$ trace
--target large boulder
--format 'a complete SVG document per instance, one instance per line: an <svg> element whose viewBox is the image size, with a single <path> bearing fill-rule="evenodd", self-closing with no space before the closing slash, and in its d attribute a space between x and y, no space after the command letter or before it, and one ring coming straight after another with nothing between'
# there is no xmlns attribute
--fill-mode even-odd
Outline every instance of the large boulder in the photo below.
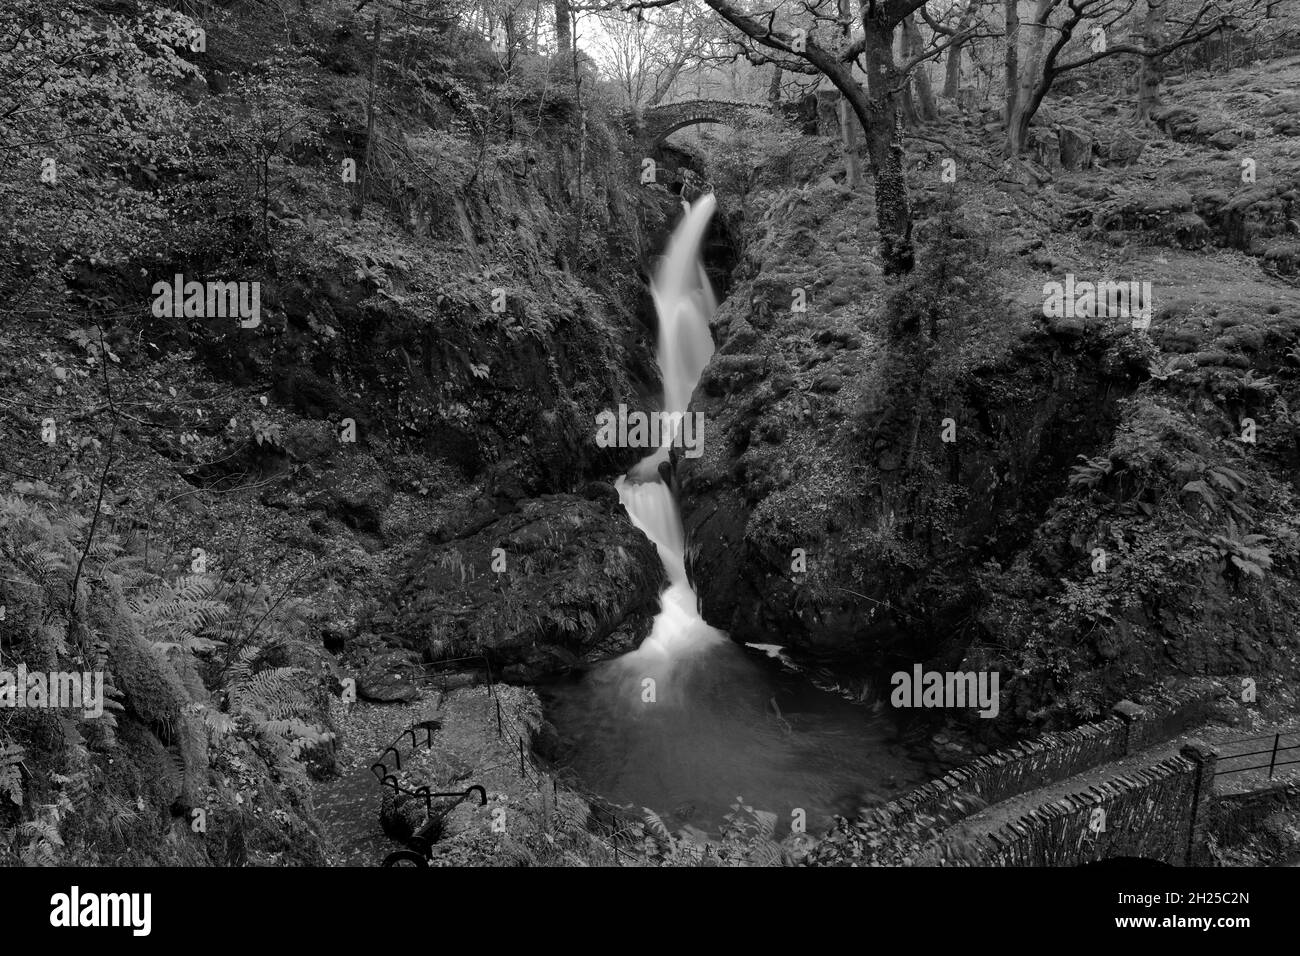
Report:
<svg viewBox="0 0 1300 956"><path fill-rule="evenodd" d="M1059 169L1061 164L1061 148L1059 134L1054 130L1041 127L1030 127L1027 146L1029 151L1040 165L1049 170Z"/></svg>
<svg viewBox="0 0 1300 956"><path fill-rule="evenodd" d="M534 680L630 649L646 632L664 581L662 565L648 538L631 524L612 486L595 481L580 495L551 495L497 504L502 513L486 504L462 514L455 525L438 529L413 563L390 606L374 614L372 625L391 642L400 643L433 663L481 655L509 679Z"/></svg>
<svg viewBox="0 0 1300 956"><path fill-rule="evenodd" d="M1274 95L1260 110L1260 115L1264 117L1291 116L1300 116L1300 93L1294 92L1285 92Z"/></svg>
<svg viewBox="0 0 1300 956"><path fill-rule="evenodd" d="M1107 149L1107 164L1111 166L1127 167L1136 164L1144 150L1146 145L1145 141L1122 129L1109 143Z"/></svg>
<svg viewBox="0 0 1300 956"><path fill-rule="evenodd" d="M358 697L378 703L396 703L409 702L418 698L418 688L413 679L415 671L409 656L398 651L382 651L363 662L356 679L356 689Z"/></svg>
<svg viewBox="0 0 1300 956"><path fill-rule="evenodd" d="M1084 130L1065 125L1059 125L1054 128L1060 143L1060 163L1065 169L1073 171L1091 168L1093 164L1094 140L1091 134Z"/></svg>
<svg viewBox="0 0 1300 956"><path fill-rule="evenodd" d="M1113 187L1109 197L1095 204L1091 221L1092 229L1089 234L1099 238L1117 237L1125 232L1140 232L1153 239L1182 248L1194 249L1204 247L1211 239L1211 232L1205 220L1195 211L1193 197L1184 187L1157 188L1144 184L1132 187Z"/></svg>

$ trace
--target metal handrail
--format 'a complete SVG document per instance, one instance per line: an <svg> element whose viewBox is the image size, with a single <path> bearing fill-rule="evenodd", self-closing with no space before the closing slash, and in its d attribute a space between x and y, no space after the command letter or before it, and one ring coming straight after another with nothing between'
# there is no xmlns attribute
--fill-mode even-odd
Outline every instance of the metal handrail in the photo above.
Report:
<svg viewBox="0 0 1300 956"><path fill-rule="evenodd" d="M1251 737L1234 737L1226 743L1235 744L1243 744L1250 740L1267 740L1271 737L1283 736L1284 737L1300 734L1300 730L1286 730L1282 731L1274 731L1269 734L1262 734Z"/></svg>
<svg viewBox="0 0 1300 956"><path fill-rule="evenodd" d="M1218 773L1228 774L1259 769L1270 769L1271 772L1274 767L1285 766L1295 764L1300 764L1300 759L1295 760L1272 762L1265 764L1254 765L1246 767L1238 767L1215 772ZM1272 774L1270 771L1270 779Z"/></svg>
<svg viewBox="0 0 1300 956"><path fill-rule="evenodd" d="M394 757L395 769L401 770L401 752L397 747L409 733L411 739L411 750L418 749L420 745L416 737L416 731L422 729L426 731L425 746L431 748L434 732L441 729L441 722L436 720L427 720L415 723L401 734L381 752L379 760L371 765L370 770L383 785L389 777L396 779L389 771L384 759L391 752Z"/></svg>
<svg viewBox="0 0 1300 956"><path fill-rule="evenodd" d="M1273 747L1263 750L1232 754L1220 757L1221 760L1227 760L1251 756L1255 756L1274 753L1289 750L1300 749L1300 744L1283 747Z"/></svg>
<svg viewBox="0 0 1300 956"><path fill-rule="evenodd" d="M381 752L380 757L370 768L381 786L391 789L394 793L423 799L425 809L425 820L405 842L409 850L389 855L384 862L385 867L393 865L397 859L405 854L405 859L428 859L432 849L432 835L438 823L433 814L432 803L434 799L457 799L457 804L477 793L480 806L486 806L488 801L485 786L472 784L463 791L447 792L433 792L427 784L413 789L403 785L394 772L389 771L385 760L391 752L396 770L401 770L401 751L398 746L409 735L412 751L423 747L432 748L434 732L442 729L441 721L427 720L412 724ZM420 730L424 731L423 742L418 735Z"/></svg>
<svg viewBox="0 0 1300 956"><path fill-rule="evenodd" d="M1300 749L1300 743L1281 746L1282 737L1300 734L1300 730L1272 733L1273 745L1270 749L1221 756L1216 767L1216 774L1230 774L1268 768L1268 779L1272 779L1276 767L1296 764L1300 764L1300 759L1278 761L1278 754ZM1221 769L1219 764L1236 759L1266 755L1270 755L1270 761L1266 764ZM1248 737L1228 742L1235 743L1264 739L1271 735L1263 735L1256 737Z"/></svg>

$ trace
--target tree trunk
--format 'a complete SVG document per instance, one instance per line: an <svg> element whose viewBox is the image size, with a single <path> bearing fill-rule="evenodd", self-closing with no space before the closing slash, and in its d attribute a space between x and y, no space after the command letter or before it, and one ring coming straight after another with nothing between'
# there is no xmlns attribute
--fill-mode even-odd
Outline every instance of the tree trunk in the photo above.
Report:
<svg viewBox="0 0 1300 956"><path fill-rule="evenodd" d="M1007 157L1015 157L1023 153L1028 137L1028 131L1032 113L1021 104L1017 104L1006 131L1006 140L1004 150Z"/></svg>
<svg viewBox="0 0 1300 956"><path fill-rule="evenodd" d="M953 100L957 98L961 77L961 53L967 41L958 39L951 44L946 52L945 67L945 79L942 94L946 99ZM969 0L957 27L958 35L969 29L973 24L980 0Z"/></svg>
<svg viewBox="0 0 1300 956"><path fill-rule="evenodd" d="M874 17L864 7L865 53L868 90L854 105L866 133L866 141L875 176L876 215L881 239L881 253L885 275L893 275L911 272L915 259L912 237L912 218L904 170L903 136L897 91L902 85L892 49L894 23L887 23L880 9Z"/></svg>
<svg viewBox="0 0 1300 956"><path fill-rule="evenodd" d="M506 36L507 49L506 54L506 67L508 71L513 69L514 57L520 41L518 24L515 10L508 10L502 19Z"/></svg>
<svg viewBox="0 0 1300 956"><path fill-rule="evenodd" d="M928 122L932 122L938 118L938 111L927 65L923 63L918 65L915 79L917 91L918 110L922 119Z"/></svg>
<svg viewBox="0 0 1300 956"><path fill-rule="evenodd" d="M381 26L381 17L377 11L374 20L374 40L367 101L367 129L362 176L356 204L353 211L353 217L359 219L362 215L369 191L373 150L374 124L374 100L378 77L378 72Z"/></svg>
<svg viewBox="0 0 1300 956"><path fill-rule="evenodd" d="M1010 119L1007 125L1006 154L1012 157L1019 155L1023 150L1027 141L1030 122L1041 104L1045 91L1037 92L1044 78L1043 48L1047 32L1047 22L1058 0L1038 0L1030 25L1029 39L1024 60L1018 63L1020 76Z"/></svg>
<svg viewBox="0 0 1300 956"><path fill-rule="evenodd" d="M900 92L899 103L900 115L905 128L913 129L919 126L921 121L915 102L911 83L909 81Z"/></svg>
<svg viewBox="0 0 1300 956"><path fill-rule="evenodd" d="M1046 38L1046 24L1059 0L1038 0L1030 25L1025 57L1019 64L1020 73L1017 103L1022 104L1029 98L1035 83L1042 71L1043 48Z"/></svg>
<svg viewBox="0 0 1300 956"><path fill-rule="evenodd" d="M858 153L858 132L859 122L847 97L841 94L838 109L843 151L846 173L846 184L850 190L856 191L861 186L861 171ZM846 45L851 41L852 12L849 0L838 0L838 10L840 21L840 34L842 43Z"/></svg>
<svg viewBox="0 0 1300 956"><path fill-rule="evenodd" d="M586 153L587 116L582 97L582 77L579 66L579 59L575 43L572 43L570 56L578 120L577 165L577 191L572 262L580 264L582 260L583 228L585 213L585 200L584 177Z"/></svg>
<svg viewBox="0 0 1300 956"><path fill-rule="evenodd" d="M1151 55L1142 57L1140 66L1137 117L1140 123L1150 124L1153 111L1160 105L1160 86L1163 70L1162 58ZM1146 50L1151 50L1160 47L1165 26L1166 12L1166 0L1148 0L1143 31L1143 45Z"/></svg>
<svg viewBox="0 0 1300 956"><path fill-rule="evenodd" d="M961 42L954 42L949 47L946 53L944 85L942 91L944 98L955 101L960 83L961 63L961 50L965 44Z"/></svg>
<svg viewBox="0 0 1300 956"><path fill-rule="evenodd" d="M811 43L802 56L847 99L866 135L866 142L875 179L876 218L884 273L889 276L908 272L915 266L915 256L912 241L912 217L904 167L903 137L898 109L898 91L904 86L892 49L894 32L911 0L859 3L864 32L862 53L868 82L865 91L853 73L853 65L842 60L836 52ZM772 37L764 23L737 11L727 0L704 1L744 34L761 45L783 49Z"/></svg>
<svg viewBox="0 0 1300 956"><path fill-rule="evenodd" d="M861 186L861 176L860 161L857 153L858 139L857 134L858 120L847 98L841 96L838 107L846 174L846 183L849 189L855 191Z"/></svg>
<svg viewBox="0 0 1300 956"><path fill-rule="evenodd" d="M688 55L683 52L663 70L656 81L654 89L651 95L644 105L649 108L658 105L671 90L682 69L687 65Z"/></svg>
<svg viewBox="0 0 1300 956"><path fill-rule="evenodd" d="M783 71L780 65L774 65L774 71L769 86L767 98L770 104L774 107L781 102L781 85L783 77Z"/></svg>
<svg viewBox="0 0 1300 956"><path fill-rule="evenodd" d="M914 90L914 109L917 119L926 122L933 122L938 115L931 84L925 61L913 66L911 79L909 83L909 91ZM903 54L906 60L910 60L923 52L924 44L920 31L915 22L914 15L909 15L902 21L902 40Z"/></svg>
<svg viewBox="0 0 1300 956"><path fill-rule="evenodd" d="M1004 81L1005 93L1004 118L1009 130L1013 121L1019 83L1019 68L1018 57L1020 25L1018 7L1019 0L1004 0L1005 20L1005 40Z"/></svg>
<svg viewBox="0 0 1300 956"><path fill-rule="evenodd" d="M570 11L569 0L554 0L554 9L557 49L556 53L557 57L567 57L571 51L572 43L572 33L570 21Z"/></svg>
<svg viewBox="0 0 1300 956"><path fill-rule="evenodd" d="M1016 156L1022 151L1027 138L1030 123L1059 73L1050 62L1041 65L1038 77L1025 100L1017 104L1016 116L1007 131L1007 156ZM1074 22L1068 21L1061 28L1061 37L1058 41L1063 45L1068 42L1073 32Z"/></svg>

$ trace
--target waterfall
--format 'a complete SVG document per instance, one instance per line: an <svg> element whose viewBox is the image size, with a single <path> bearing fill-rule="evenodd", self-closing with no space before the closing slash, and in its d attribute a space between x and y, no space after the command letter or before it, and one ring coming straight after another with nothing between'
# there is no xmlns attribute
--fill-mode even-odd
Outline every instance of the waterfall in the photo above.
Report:
<svg viewBox="0 0 1300 956"><path fill-rule="evenodd" d="M892 725L761 660L703 621L686 571L684 530L672 488L659 474L675 435L661 424L648 455L615 482L630 521L654 544L668 580L649 634L636 649L589 669L575 682L557 682L546 691L546 710L565 743L565 768L606 798L631 808L651 808L672 830L683 825L718 836L738 795L781 819L798 807L819 827L865 803L882 803L891 798L890 787L925 780L899 754ZM658 362L664 385L663 410L669 423L679 429L694 389L714 349L708 323L717 305L701 266L700 249L716 200L706 193L691 207L674 231L650 286L658 320ZM753 645L775 658L782 652L779 644Z"/></svg>
<svg viewBox="0 0 1300 956"><path fill-rule="evenodd" d="M700 250L707 226L717 206L713 194L704 194L690 208L674 232L650 286L658 321L658 362L664 386L663 409L677 424L675 429L665 429L660 446L616 481L619 497L634 525L647 535L656 548L669 582L649 635L641 646L616 662L625 673L662 682L675 664L687 655L726 640L723 634L705 623L698 613L698 599L686 575L684 537L680 515L670 487L659 478L658 465L668 460L669 450L694 389L714 349L708 321L718 306L702 264Z"/></svg>

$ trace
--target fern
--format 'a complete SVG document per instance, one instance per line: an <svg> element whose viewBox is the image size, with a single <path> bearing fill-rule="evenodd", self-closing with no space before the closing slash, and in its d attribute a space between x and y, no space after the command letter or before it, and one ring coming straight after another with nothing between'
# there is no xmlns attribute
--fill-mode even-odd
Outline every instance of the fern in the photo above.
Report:
<svg viewBox="0 0 1300 956"><path fill-rule="evenodd" d="M1249 489L1251 480L1225 465L1214 465L1205 469L1201 478L1188 482L1180 489L1184 493L1194 493L1199 495L1211 512L1226 512L1230 515L1243 520L1250 520L1252 510L1245 504L1234 499Z"/></svg>
<svg viewBox="0 0 1300 956"><path fill-rule="evenodd" d="M1113 471L1113 463L1108 457L1098 457L1089 459L1082 455L1077 456L1082 460L1082 464L1073 466L1069 479L1070 486L1078 486L1090 488L1099 484Z"/></svg>
<svg viewBox="0 0 1300 956"><path fill-rule="evenodd" d="M10 743L0 743L0 796L5 796L16 805L21 806L23 802L23 790L20 766L24 750L21 746Z"/></svg>
<svg viewBox="0 0 1300 956"><path fill-rule="evenodd" d="M1206 541L1215 548L1220 558L1225 559L1225 565L1234 567L1244 574L1261 579L1265 578L1265 572L1272 567L1271 550L1263 543L1268 539L1263 534L1239 534L1235 522L1229 519L1227 533L1208 535Z"/></svg>
<svg viewBox="0 0 1300 956"><path fill-rule="evenodd" d="M82 770L69 775L57 773L50 773L50 781L61 789L71 807L75 808L83 806L93 793L89 774Z"/></svg>
<svg viewBox="0 0 1300 956"><path fill-rule="evenodd" d="M1166 381L1172 377L1182 374L1184 368L1180 367L1183 357L1175 357L1171 358L1152 358L1149 363L1148 372L1153 379L1160 381Z"/></svg>
<svg viewBox="0 0 1300 956"><path fill-rule="evenodd" d="M333 739L318 717L316 687L310 677L313 651L307 642L312 617L306 605L255 585L226 585L213 575L189 574L166 578L152 572L109 531L90 537L88 519L58 507L59 496L40 484L18 482L13 495L0 495L0 604L6 605L5 648L32 665L96 671L104 674L104 714L93 720L65 718L26 750L0 732L0 805L28 809L32 793L54 794L58 802L36 819L23 819L0 836L0 857L32 865L50 865L60 857L59 814L75 809L88 825L78 832L107 846L128 844L152 812L141 795L104 781L91 754L112 754L119 746L116 715L127 710L152 728L167 750L166 789L177 794L206 785L219 748L238 751L246 762L246 743L282 781L302 779L302 752ZM78 586L77 617L69 617L71 582L84 549L85 558ZM61 734L58 746L44 742Z"/></svg>
<svg viewBox="0 0 1300 956"><path fill-rule="evenodd" d="M306 671L297 667L275 667L250 674L245 663L238 678L232 683L228 695L231 712L247 719L252 730L274 759L276 769L283 775L299 776L302 770L295 762L306 748L332 740L334 735L321 725L310 721L311 701L303 686Z"/></svg>
<svg viewBox="0 0 1300 956"><path fill-rule="evenodd" d="M672 857L676 850L676 842L659 815L649 808L641 807L641 815L647 831L663 849L665 856Z"/></svg>
<svg viewBox="0 0 1300 956"><path fill-rule="evenodd" d="M228 692L231 709L237 713L256 714L268 719L292 715L302 704L303 696L295 681L303 672L299 667L278 667L259 672L233 684Z"/></svg>
<svg viewBox="0 0 1300 956"><path fill-rule="evenodd" d="M232 734L236 731L237 726L234 718L229 714L200 705L196 705L199 714L205 726L220 737Z"/></svg>
<svg viewBox="0 0 1300 956"><path fill-rule="evenodd" d="M20 852L20 858L25 866L36 866L47 867L56 865L56 849L64 846L63 840L54 821L48 818L38 818L20 823L18 827L18 834L21 839L27 840L27 844Z"/></svg>

